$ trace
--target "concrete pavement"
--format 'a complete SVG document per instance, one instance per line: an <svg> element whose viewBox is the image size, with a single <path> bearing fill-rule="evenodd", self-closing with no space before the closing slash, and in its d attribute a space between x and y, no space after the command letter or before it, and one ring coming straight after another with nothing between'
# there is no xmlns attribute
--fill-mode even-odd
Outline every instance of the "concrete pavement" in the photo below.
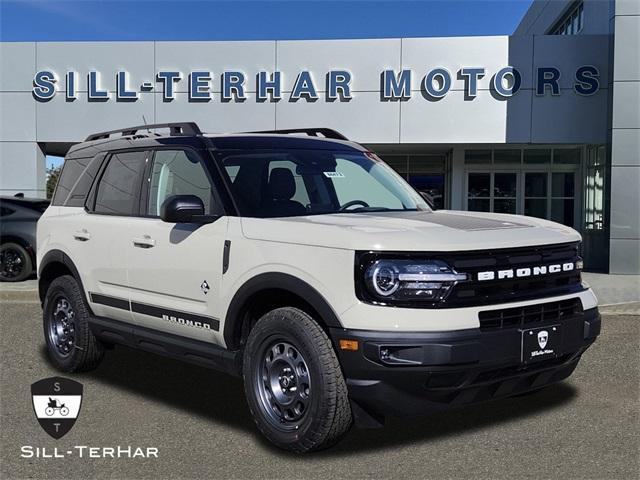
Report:
<svg viewBox="0 0 640 480"><path fill-rule="evenodd" d="M97 478L293 478L297 479L326 478L467 478L471 479L556 478L638 478L640 438L638 432L640 405L640 318L621 315L604 317L602 336L586 354L571 379L531 395L498 401L426 418L390 421L382 430L353 430L342 442L328 451L300 457L281 452L264 441L254 428L239 380L216 372L121 347L109 352L100 367L91 373L64 375L84 383L85 393L81 414L73 430L60 440L50 439L36 422L30 402L30 383L56 374L46 359L41 324L41 312L36 300L3 301L1 306L0 369L0 478L57 478L74 479ZM47 447L49 455L56 446L64 453L75 446L112 447L158 447L158 458L28 458L20 458L21 446Z"/></svg>

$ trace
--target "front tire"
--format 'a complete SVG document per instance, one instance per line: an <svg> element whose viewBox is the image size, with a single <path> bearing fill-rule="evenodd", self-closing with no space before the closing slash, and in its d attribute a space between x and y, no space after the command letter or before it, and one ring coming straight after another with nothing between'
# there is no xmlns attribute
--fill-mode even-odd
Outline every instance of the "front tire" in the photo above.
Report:
<svg viewBox="0 0 640 480"><path fill-rule="evenodd" d="M43 323L45 339L50 360L56 368L64 372L88 371L95 368L101 361L104 355L104 347L95 337L89 328L89 313L82 296L80 288L74 277L66 275L54 279L46 292L43 308Z"/></svg>
<svg viewBox="0 0 640 480"><path fill-rule="evenodd" d="M243 367L244 386L248 403L256 425L265 437L278 447L299 453L326 448L336 443L349 429L352 423L352 416L345 383L336 354L327 335L307 313L291 306L274 310L264 315L251 330L244 350Z"/></svg>

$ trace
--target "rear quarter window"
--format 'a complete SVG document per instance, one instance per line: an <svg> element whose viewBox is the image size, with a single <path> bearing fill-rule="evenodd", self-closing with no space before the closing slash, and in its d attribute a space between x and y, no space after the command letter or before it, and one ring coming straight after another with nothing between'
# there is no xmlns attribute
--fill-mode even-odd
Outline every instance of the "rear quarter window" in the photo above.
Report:
<svg viewBox="0 0 640 480"><path fill-rule="evenodd" d="M80 207L84 205L88 193L98 171L104 154L100 154L94 157L74 158L66 158L63 167L51 204L55 206L63 206Z"/></svg>

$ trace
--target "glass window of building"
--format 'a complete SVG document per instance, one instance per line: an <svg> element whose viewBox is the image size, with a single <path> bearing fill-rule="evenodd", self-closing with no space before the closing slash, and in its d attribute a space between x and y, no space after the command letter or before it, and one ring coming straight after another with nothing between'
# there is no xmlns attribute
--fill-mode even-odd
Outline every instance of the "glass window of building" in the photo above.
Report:
<svg viewBox="0 0 640 480"><path fill-rule="evenodd" d="M578 229L582 221L576 213L580 199L579 190L580 173L583 147L550 146L500 149L486 151L476 150L467 150L465 157L467 172L466 206L468 210L500 213L519 214L552 220Z"/></svg>
<svg viewBox="0 0 640 480"><path fill-rule="evenodd" d="M522 149L496 149L494 152L494 164L520 164L522 160Z"/></svg>
<svg viewBox="0 0 640 480"><path fill-rule="evenodd" d="M465 164L488 164L492 163L492 152L489 148L484 150L465 150Z"/></svg>
<svg viewBox="0 0 640 480"><path fill-rule="evenodd" d="M567 12L555 25L550 31L549 33L553 35L574 35L578 34L582 31L584 24L583 2L579 1L574 3Z"/></svg>
<svg viewBox="0 0 640 480"><path fill-rule="evenodd" d="M446 154L438 153L432 154L399 155L397 154L382 154L381 158L399 174L404 178L419 192L428 196L438 210L445 208L446 193L445 188L445 174ZM489 157L492 152L489 150Z"/></svg>
<svg viewBox="0 0 640 480"><path fill-rule="evenodd" d="M524 150L523 160L525 164L551 164L551 149L533 148L529 148Z"/></svg>

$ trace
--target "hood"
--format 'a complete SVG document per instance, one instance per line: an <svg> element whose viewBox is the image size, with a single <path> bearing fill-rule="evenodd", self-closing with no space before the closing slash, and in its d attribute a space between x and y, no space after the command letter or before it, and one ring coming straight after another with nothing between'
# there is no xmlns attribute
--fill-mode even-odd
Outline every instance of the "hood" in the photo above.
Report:
<svg viewBox="0 0 640 480"><path fill-rule="evenodd" d="M417 251L451 251L482 250L490 248L505 248L564 243L579 241L581 236L573 229L550 221L525 216L486 213L441 210L433 212L350 213L268 219L242 218L243 234L248 238L259 240L356 250Z"/></svg>

